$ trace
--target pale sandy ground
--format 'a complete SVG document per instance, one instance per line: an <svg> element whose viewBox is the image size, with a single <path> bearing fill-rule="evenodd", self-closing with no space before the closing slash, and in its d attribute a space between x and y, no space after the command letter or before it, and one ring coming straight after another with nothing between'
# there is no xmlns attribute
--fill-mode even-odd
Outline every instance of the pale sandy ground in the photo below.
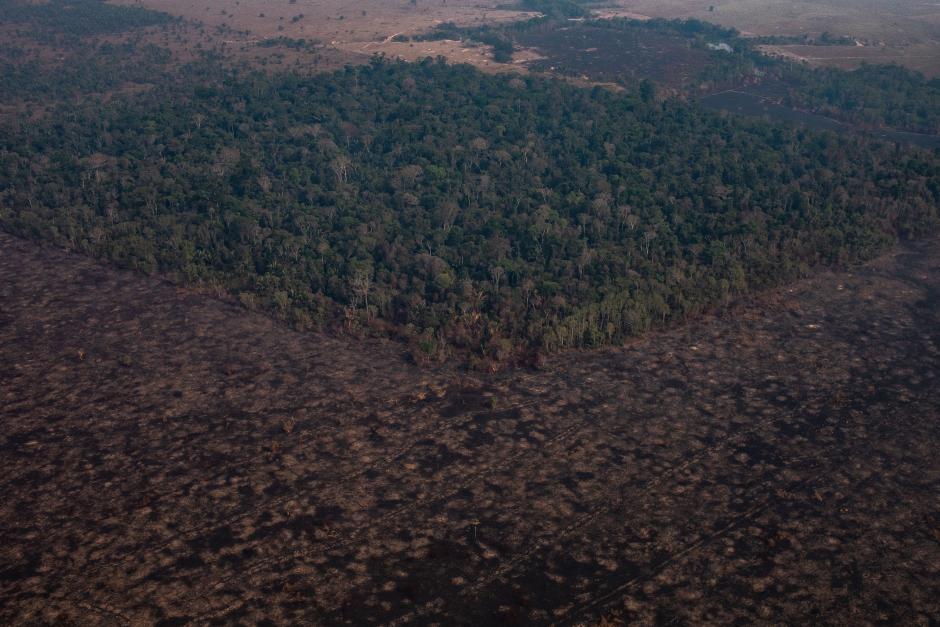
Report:
<svg viewBox="0 0 940 627"><path fill-rule="evenodd" d="M798 46L781 47L777 52L815 64L851 69L865 63L899 63L931 76L940 75L940 4L921 0L807 0L788 2L773 0L619 0L598 11L601 16L646 19L654 17L703 19L739 29L749 35L818 35L823 32L861 39L867 46L859 50ZM211 28L223 25L241 32L236 39L248 41L278 36L319 40L347 53L380 53L409 60L440 55L457 62L467 62L489 70L493 64L487 49L469 49L449 41L414 46L391 41L396 34L413 35L448 21L467 26L523 19L535 14L494 8L504 3L473 0L419 0L413 5L407 0L299 0L295 3L279 0L239 0L235 3L216 0L115 0L121 3L141 5L199 21Z"/></svg>

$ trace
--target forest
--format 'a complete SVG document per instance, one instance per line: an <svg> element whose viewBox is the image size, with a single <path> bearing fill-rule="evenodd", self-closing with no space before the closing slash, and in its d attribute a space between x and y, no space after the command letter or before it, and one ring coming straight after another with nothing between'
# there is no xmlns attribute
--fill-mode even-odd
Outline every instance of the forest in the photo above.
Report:
<svg viewBox="0 0 940 627"><path fill-rule="evenodd" d="M153 94L86 107L65 106L40 123L8 122L0 138L0 225L22 236L40 238L149 273L159 272L237 293L246 306L265 309L303 326L336 326L405 339L420 358L435 359L454 349L501 362L535 351L612 344L657 325L685 319L736 296L803 275L815 266L850 262L872 256L899 237L915 236L936 227L940 188L938 161L933 154L710 113L673 99L659 100L649 89L624 94L575 87L556 79L485 75L471 68L430 60L416 65L380 61L317 77L226 73L156 90Z"/></svg>
<svg viewBox="0 0 940 627"><path fill-rule="evenodd" d="M0 122L0 228L134 268L232 295L248 308L264 310L304 328L330 328L401 339L420 362L460 353L482 364L529 360L541 352L618 343L652 328L685 320L743 295L806 275L814 268L869 259L900 238L915 237L937 228L940 199L940 160L935 153L707 111L682 98L663 96L649 80L629 85L625 92L579 87L549 76L490 75L439 59L410 64L377 58L366 64L323 75L273 74L223 65L214 51L171 70L165 48L132 41L73 45L72 55L88 61L63 68L32 59L22 64L10 50L0 89L0 102L24 105ZM806 70L802 78L820 101L845 93L861 79ZM937 114L903 107L924 85L898 96L897 84L920 79L893 73L894 79L866 85L918 121ZM735 33L699 22L656 22L641 28L678 33L701 43ZM102 91L146 80L149 90L102 99ZM130 8L125 26L166 23ZM30 102L45 103L44 115L30 116ZM538 28L541 20L514 29Z"/></svg>
<svg viewBox="0 0 940 627"><path fill-rule="evenodd" d="M813 69L787 62L780 73L787 86L785 103L791 106L811 110L852 123L872 128L886 127L940 136L940 79L927 80L919 74L897 65L882 66L868 65L851 72L832 69Z"/></svg>
<svg viewBox="0 0 940 627"><path fill-rule="evenodd" d="M163 0L0 0L0 625L592 625L940 625L940 137L875 129L881 125L931 132L937 121L936 83L890 66L823 72L764 55L740 32L699 21L593 19L588 10L684 11L689 0L601 3L594 0L291 0L194 3ZM716 16L770 14L766 28L785 35L796 24L773 0L717 3ZM807 0L843 9L861 0Z"/></svg>
<svg viewBox="0 0 940 627"><path fill-rule="evenodd" d="M99 0L50 0L46 2L21 2L14 0L0 0L0 23L13 26L15 30L44 41L62 37L76 39L90 36L117 33L152 26L164 25L177 19L167 14L138 7L113 5Z"/></svg>

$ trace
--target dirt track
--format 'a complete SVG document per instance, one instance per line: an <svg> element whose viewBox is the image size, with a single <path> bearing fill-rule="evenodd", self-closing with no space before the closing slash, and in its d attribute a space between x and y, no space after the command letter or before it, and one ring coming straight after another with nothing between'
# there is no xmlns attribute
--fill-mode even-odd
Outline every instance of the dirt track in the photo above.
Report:
<svg viewBox="0 0 940 627"><path fill-rule="evenodd" d="M824 274L724 316L644 339L624 349L560 356L547 372L517 372L490 377L407 366L395 346L296 333L234 306L0 234L0 623L148 624L165 620L333 624L402 623L429 624L590 623L602 616L646 623L937 623L940 611L940 242L918 243L853 272Z"/></svg>

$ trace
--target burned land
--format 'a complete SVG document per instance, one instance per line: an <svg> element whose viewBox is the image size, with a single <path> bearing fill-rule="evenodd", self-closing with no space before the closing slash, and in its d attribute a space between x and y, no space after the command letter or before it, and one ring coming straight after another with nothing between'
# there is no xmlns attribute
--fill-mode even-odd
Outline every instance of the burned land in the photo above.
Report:
<svg viewBox="0 0 940 627"><path fill-rule="evenodd" d="M711 64L712 57L707 50L692 48L686 40L665 34L634 29L629 31L585 25L573 25L554 29L533 29L520 33L517 40L521 46L534 48L545 54L545 58L532 61L528 65L531 69L583 76L602 82L635 82L642 79L655 80L667 86L677 88L682 87L699 75Z"/></svg>
<svg viewBox="0 0 940 627"><path fill-rule="evenodd" d="M935 8L905 0L888 8L846 0L793 4L795 16L764 0L620 0L598 14L641 21L532 19L531 8L579 9L563 0L529 0L492 10L471 0L238 2L54 0L0 3L0 560L0 624L876 624L935 625L940 619L940 241L936 237L940 196L940 83L893 66L821 71L757 52L854 67L845 56L899 60L928 74L936 70ZM702 22L667 22L646 17L700 17L748 31L742 35ZM701 104L768 120L705 112ZM485 71L424 59L440 55ZM392 64L373 53L420 62Z"/></svg>
<svg viewBox="0 0 940 627"><path fill-rule="evenodd" d="M603 619L642 622L780 622L929 624L940 616L940 422L940 245L935 239L908 245L853 271L825 273L732 307L721 315L647 337L622 348L564 354L548 361L545 370L486 375L408 365L396 345L296 332L209 296L4 235L0 237L0 400L4 407L1 438L2 622L108 624L170 622L391 623L590 623Z"/></svg>

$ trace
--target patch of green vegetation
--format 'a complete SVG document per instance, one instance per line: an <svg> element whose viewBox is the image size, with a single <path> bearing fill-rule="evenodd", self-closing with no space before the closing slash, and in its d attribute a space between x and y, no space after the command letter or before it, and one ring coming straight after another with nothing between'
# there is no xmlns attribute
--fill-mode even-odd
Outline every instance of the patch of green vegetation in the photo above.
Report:
<svg viewBox="0 0 940 627"><path fill-rule="evenodd" d="M154 11L140 7L114 5L101 0L50 0L46 2L36 3L17 0L0 0L0 21L19 25L33 36L44 39L51 36L62 35L78 37L112 34L145 27L164 25L177 19L165 13Z"/></svg>
<svg viewBox="0 0 940 627"><path fill-rule="evenodd" d="M534 11L539 12L550 18L580 18L590 16L590 10L584 6L585 3L574 0L520 0L517 7L526 11Z"/></svg>
<svg viewBox="0 0 940 627"><path fill-rule="evenodd" d="M1 51L7 54L0 54L0 103L37 103L45 106L60 101L90 94L102 94L132 83L144 84L169 79L167 64L171 61L172 55L168 49L152 45L142 45L127 42L115 44L107 43L96 46L73 48L66 62L53 65L28 58L22 58L24 54L17 48Z"/></svg>
<svg viewBox="0 0 940 627"><path fill-rule="evenodd" d="M256 45L263 48L280 47L284 47L296 50L311 50L321 43L316 40L312 40L291 38L283 36L278 37L268 38L257 42Z"/></svg>
<svg viewBox="0 0 940 627"><path fill-rule="evenodd" d="M0 226L17 234L48 240L148 272L166 271L188 281L220 284L285 318L304 324L360 326L375 333L411 338L437 355L443 344L495 359L507 359L521 351L604 345L698 313L743 293L804 275L814 267L866 259L897 239L936 229L940 202L940 161L929 153L707 112L676 100L657 100L650 89L620 94L601 89L580 89L558 80L485 75L467 66L376 62L317 77L184 74L146 98L62 109L45 122L0 126Z"/></svg>
<svg viewBox="0 0 940 627"><path fill-rule="evenodd" d="M429 32L413 38L418 41L461 40L490 46L493 50L494 60L498 63L511 63L514 50L514 46L511 40L498 29L487 27L461 27L451 22L446 22L439 25ZM399 41L408 41L406 37Z"/></svg>
<svg viewBox="0 0 940 627"><path fill-rule="evenodd" d="M776 75L787 85L785 102L791 106L815 111L856 124L869 127L887 127L940 136L940 79L927 80L923 75L896 65L867 65L850 72L834 69L814 69L791 63L782 63L775 66Z"/></svg>
<svg viewBox="0 0 940 627"><path fill-rule="evenodd" d="M794 35L771 35L759 36L750 38L751 42L756 45L761 45L765 44L774 45L803 45L826 46L852 46L856 44L856 40L850 37L842 36L835 36L827 32L823 32L820 36L814 37L808 34Z"/></svg>

